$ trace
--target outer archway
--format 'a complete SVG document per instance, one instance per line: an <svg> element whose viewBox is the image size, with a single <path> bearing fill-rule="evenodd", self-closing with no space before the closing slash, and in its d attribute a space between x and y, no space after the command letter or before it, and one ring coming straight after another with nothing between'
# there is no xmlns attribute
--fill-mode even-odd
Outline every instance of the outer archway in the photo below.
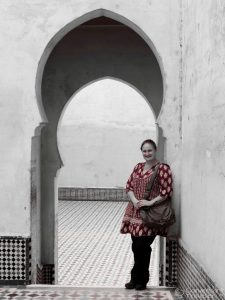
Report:
<svg viewBox="0 0 225 300"><path fill-rule="evenodd" d="M64 107L73 94L83 86L100 78L110 76L126 82L140 91L149 102L157 117L163 102L163 79L159 64L153 51L154 47L150 41L148 43L139 35L140 31L137 26L121 16L102 9L90 13L77 20L75 24L70 24L54 37L50 44L55 46L50 49L48 44L39 66L36 88L39 105L43 118L47 122L40 125L36 131L36 135L33 140L33 159L35 163L32 181L33 189L37 199L33 199L32 214L32 237L37 237L33 241L32 251L34 268L32 274L32 281L37 282L36 276L39 266L44 266L51 273L56 262L55 250L55 225L57 221L57 211L55 211L55 200L57 193L55 189L55 177L62 164L57 146L57 125L61 114Z"/></svg>

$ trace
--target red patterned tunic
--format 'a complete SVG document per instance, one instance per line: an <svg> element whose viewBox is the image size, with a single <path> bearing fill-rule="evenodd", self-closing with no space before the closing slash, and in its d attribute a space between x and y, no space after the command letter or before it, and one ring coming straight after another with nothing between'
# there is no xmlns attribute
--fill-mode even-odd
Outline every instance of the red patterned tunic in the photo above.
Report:
<svg viewBox="0 0 225 300"><path fill-rule="evenodd" d="M120 233L124 234L129 233L135 236L148 236L156 234L156 235L167 236L168 228L161 229L157 229L151 228L145 225L142 220L140 216L139 210L134 207L132 202L130 201L127 206L125 212L122 222ZM154 170L154 165L151 169L144 171L145 162L141 162L136 165L133 170L126 184L126 193L132 190L135 196L138 200L144 199L144 195L146 188L148 182ZM154 182L150 195L148 200L152 199L160 195L161 196L171 197L173 191L172 182L173 182L172 175L170 167L166 164L158 162L155 166L159 164L158 173Z"/></svg>

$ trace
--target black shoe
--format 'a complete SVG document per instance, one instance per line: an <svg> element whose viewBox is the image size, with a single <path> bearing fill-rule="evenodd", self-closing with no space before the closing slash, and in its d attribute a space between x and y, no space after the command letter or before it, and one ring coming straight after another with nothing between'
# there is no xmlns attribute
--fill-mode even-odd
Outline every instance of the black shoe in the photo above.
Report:
<svg viewBox="0 0 225 300"><path fill-rule="evenodd" d="M136 290L145 290L146 288L146 284L136 284L135 287Z"/></svg>
<svg viewBox="0 0 225 300"><path fill-rule="evenodd" d="M135 283L132 281L131 281L127 283L126 282L125 287L127 289L134 289L135 287Z"/></svg>

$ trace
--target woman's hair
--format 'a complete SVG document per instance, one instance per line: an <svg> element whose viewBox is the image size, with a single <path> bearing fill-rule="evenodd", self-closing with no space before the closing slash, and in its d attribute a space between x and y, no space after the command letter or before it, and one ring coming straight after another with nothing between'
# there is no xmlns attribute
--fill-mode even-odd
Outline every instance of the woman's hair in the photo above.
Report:
<svg viewBox="0 0 225 300"><path fill-rule="evenodd" d="M144 145L144 144L148 143L152 145L156 151L157 149L156 143L152 140L150 139L146 139L148 140L144 140L141 145L140 150L142 150L142 149Z"/></svg>

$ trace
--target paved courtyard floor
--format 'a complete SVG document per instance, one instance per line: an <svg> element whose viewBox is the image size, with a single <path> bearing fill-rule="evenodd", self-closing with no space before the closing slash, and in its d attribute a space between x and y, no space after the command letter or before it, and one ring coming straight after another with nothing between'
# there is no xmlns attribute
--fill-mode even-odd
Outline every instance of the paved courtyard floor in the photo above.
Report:
<svg viewBox="0 0 225 300"><path fill-rule="evenodd" d="M147 289L143 291L127 290L124 287L124 283L130 280L130 270L133 264L133 260L130 235L123 235L119 233L120 226L123 214L127 203L121 202L87 201L59 201L58 248L58 285L32 285L16 287L0 287L0 299L16 299L20 300L37 299L48 300L52 299L65 300L69 299L86 300L102 299L103 300L164 300L183 299L175 288L158 287L158 268L159 256L158 252L159 242L158 236L152 245L152 251L150 269L150 279Z"/></svg>
<svg viewBox="0 0 225 300"><path fill-rule="evenodd" d="M131 248L131 239L129 234L121 234L119 233L122 218L127 202L87 201L59 201L58 247L58 284L75 286L80 287L114 287L123 288L125 283L130 280L130 273L133 263L133 254ZM149 286L158 286L159 244L159 238L158 235L152 245L152 250L150 268L150 277Z"/></svg>

